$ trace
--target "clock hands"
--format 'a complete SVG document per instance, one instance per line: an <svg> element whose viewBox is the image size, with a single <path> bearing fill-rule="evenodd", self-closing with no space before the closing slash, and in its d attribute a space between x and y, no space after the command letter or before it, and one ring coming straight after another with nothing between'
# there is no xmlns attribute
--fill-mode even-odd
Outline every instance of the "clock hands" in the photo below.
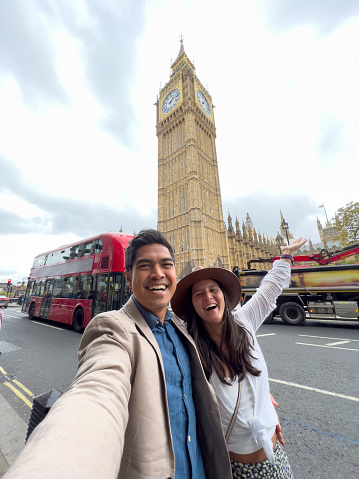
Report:
<svg viewBox="0 0 359 479"><path fill-rule="evenodd" d="M177 103L180 96L180 93L178 89L176 89L169 93L163 103L162 112L166 113L170 112L175 106Z"/></svg>
<svg viewBox="0 0 359 479"><path fill-rule="evenodd" d="M210 112L210 108L207 100L201 91L197 90L197 97L199 104L203 110L208 116Z"/></svg>

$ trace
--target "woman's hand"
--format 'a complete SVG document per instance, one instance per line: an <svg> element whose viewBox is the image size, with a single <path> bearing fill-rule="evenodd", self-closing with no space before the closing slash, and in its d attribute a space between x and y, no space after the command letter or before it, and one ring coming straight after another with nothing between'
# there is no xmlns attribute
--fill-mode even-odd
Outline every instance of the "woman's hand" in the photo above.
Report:
<svg viewBox="0 0 359 479"><path fill-rule="evenodd" d="M281 445L284 446L285 444L284 440L283 439L281 427L278 414L277 413L278 424L277 422L276 428L276 432L277 438ZM278 403L274 400L273 396L270 393L270 396L272 403L275 408L278 407Z"/></svg>
<svg viewBox="0 0 359 479"><path fill-rule="evenodd" d="M281 246L282 255L283 254L287 254L293 256L296 251L307 242L307 239L305 237L304 240L301 236L301 238L294 240L291 245Z"/></svg>

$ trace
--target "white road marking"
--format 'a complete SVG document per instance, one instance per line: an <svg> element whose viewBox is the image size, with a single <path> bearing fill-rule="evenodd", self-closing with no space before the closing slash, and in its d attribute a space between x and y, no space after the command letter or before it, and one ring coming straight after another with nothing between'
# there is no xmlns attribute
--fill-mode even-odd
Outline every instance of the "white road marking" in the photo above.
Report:
<svg viewBox="0 0 359 479"><path fill-rule="evenodd" d="M351 342L350 340L342 340L344 341L339 341L332 343L327 343L327 346L334 346L343 344L347 344Z"/></svg>
<svg viewBox="0 0 359 479"><path fill-rule="evenodd" d="M352 339L338 338L332 337L318 336L308 335L300 334L297 336L306 337L316 338L323 339L338 340L342 341L342 340L359 342L359 340Z"/></svg>
<svg viewBox="0 0 359 479"><path fill-rule="evenodd" d="M60 330L60 331L64 331L62 330L64 329L56 327L49 325L34 321L30 321L33 323L48 327Z"/></svg>
<svg viewBox="0 0 359 479"><path fill-rule="evenodd" d="M336 393L307 386L280 380L269 378L269 381L275 382L277 383L286 385L302 389L304 389L328 395L346 399L359 402L359 398L344 395Z"/></svg>
<svg viewBox="0 0 359 479"><path fill-rule="evenodd" d="M332 346L322 345L313 344L305 343L296 342L295 344L301 345L305 345L310 346L319 347L333 349L339 349L349 351L354 351L359 352L359 349L344 348Z"/></svg>
<svg viewBox="0 0 359 479"><path fill-rule="evenodd" d="M256 335L257 339L259 337L272 336L276 335L276 333L267 333L269 334L264 334Z"/></svg>

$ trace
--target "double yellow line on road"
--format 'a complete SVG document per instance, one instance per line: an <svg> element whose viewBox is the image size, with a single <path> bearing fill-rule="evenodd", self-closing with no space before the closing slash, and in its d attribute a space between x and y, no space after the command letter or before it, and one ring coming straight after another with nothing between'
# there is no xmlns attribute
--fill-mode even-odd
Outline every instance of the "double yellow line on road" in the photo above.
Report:
<svg viewBox="0 0 359 479"><path fill-rule="evenodd" d="M15 379L10 379L7 375L6 371L1 367L0 366L0 371L3 376L8 380L3 383L6 386L15 394L31 409L32 409L32 402L20 391L14 386L14 384L24 391L31 399L34 397L34 394L27 388L17 380Z"/></svg>

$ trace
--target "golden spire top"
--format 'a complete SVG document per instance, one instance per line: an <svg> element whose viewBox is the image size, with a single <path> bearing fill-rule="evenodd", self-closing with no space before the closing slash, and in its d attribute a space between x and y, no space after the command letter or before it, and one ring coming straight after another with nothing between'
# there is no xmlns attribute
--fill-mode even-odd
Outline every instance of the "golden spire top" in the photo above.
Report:
<svg viewBox="0 0 359 479"><path fill-rule="evenodd" d="M172 76L177 73L180 69L184 67L184 65L188 65L192 71L196 70L194 66L188 58L185 52L184 47L183 40L183 35L181 34L179 38L180 40L180 49L178 54L175 60L172 64L171 66L172 70Z"/></svg>
<svg viewBox="0 0 359 479"><path fill-rule="evenodd" d="M176 61L180 58L183 53L185 53L184 48L183 42L183 38L182 33L179 38L180 40L180 49L178 54L177 57Z"/></svg>

